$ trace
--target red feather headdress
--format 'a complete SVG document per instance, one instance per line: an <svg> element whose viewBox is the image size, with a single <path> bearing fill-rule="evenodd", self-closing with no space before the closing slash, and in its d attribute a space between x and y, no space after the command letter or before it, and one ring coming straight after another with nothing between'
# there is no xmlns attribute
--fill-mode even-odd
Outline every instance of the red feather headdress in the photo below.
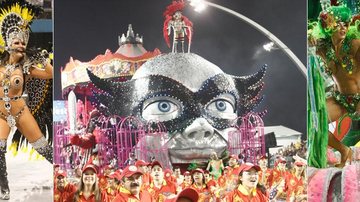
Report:
<svg viewBox="0 0 360 202"><path fill-rule="evenodd" d="M185 5L185 2L182 0L178 1L174 0L171 5L167 6L167 7L164 13L163 12L164 17L168 16L172 16L176 11L180 11L184 9Z"/></svg>

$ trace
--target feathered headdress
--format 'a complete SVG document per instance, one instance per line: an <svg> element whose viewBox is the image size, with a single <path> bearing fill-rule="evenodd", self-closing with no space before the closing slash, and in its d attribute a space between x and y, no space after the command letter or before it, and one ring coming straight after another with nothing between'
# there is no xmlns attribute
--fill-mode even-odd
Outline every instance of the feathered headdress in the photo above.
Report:
<svg viewBox="0 0 360 202"><path fill-rule="evenodd" d="M167 6L167 7L164 13L163 14L164 17L168 16L172 16L175 12L183 10L185 6L185 2L183 0L177 1L174 0L171 5Z"/></svg>
<svg viewBox="0 0 360 202"><path fill-rule="evenodd" d="M0 43L0 52L3 52L5 48L9 46L14 38L22 39L22 40L27 43L29 38L30 25L35 16L36 16L41 12L41 8L28 3L24 0L5 0L0 5L0 26L1 30Z"/></svg>
<svg viewBox="0 0 360 202"><path fill-rule="evenodd" d="M339 21L346 22L350 22L352 18L351 11L350 9L345 6L332 6L325 11L320 14L319 19L324 29L334 29L336 26L336 22Z"/></svg>

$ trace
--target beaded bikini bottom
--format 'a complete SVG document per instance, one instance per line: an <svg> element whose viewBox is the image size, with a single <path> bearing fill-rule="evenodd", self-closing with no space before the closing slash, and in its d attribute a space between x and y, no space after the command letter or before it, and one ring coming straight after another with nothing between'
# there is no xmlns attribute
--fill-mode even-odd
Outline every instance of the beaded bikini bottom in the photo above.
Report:
<svg viewBox="0 0 360 202"><path fill-rule="evenodd" d="M2 113L4 112L0 111L0 118L1 118L5 119L10 127L14 127L16 124L16 122L22 114L24 112L26 105L24 105L19 112L18 111L15 115L7 114L9 115ZM1 101L1 97L0 99Z"/></svg>

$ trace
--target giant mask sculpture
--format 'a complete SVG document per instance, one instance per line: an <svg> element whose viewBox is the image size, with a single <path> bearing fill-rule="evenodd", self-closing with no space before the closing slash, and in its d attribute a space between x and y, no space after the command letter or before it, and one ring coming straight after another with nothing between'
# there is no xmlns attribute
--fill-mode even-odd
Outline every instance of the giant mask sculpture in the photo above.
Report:
<svg viewBox="0 0 360 202"><path fill-rule="evenodd" d="M253 75L245 77L238 77L225 74L220 68L194 53L171 53L158 56L144 63L129 81L123 82L110 82L97 77L88 70L89 76L94 85L103 92L94 94L98 102L106 106L112 114L123 116L135 116L144 122L155 120L162 123L168 131L168 137L165 142L168 149L169 160L173 163L189 163L194 160L203 162L208 160L211 153L216 152L221 158L227 148L227 134L237 117L242 116L254 109L261 102L262 98L259 93L263 87L262 79L265 73L266 66L262 67L260 71Z"/></svg>

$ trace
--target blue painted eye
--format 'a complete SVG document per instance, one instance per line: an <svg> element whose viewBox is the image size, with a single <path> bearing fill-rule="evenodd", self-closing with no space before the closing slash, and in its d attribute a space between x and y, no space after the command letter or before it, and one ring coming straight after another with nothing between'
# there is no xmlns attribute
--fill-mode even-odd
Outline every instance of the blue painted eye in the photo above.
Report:
<svg viewBox="0 0 360 202"><path fill-rule="evenodd" d="M159 101L158 104L158 109L162 112L169 112L171 109L171 103L168 101Z"/></svg>
<svg viewBox="0 0 360 202"><path fill-rule="evenodd" d="M223 113L234 113L234 111L235 111L233 106L229 101L222 99L219 99L215 100L208 105L207 108L209 111Z"/></svg>
<svg viewBox="0 0 360 202"><path fill-rule="evenodd" d="M231 102L225 99L223 99L219 98L214 100L209 104L207 105L206 110L213 116L225 119L234 119L237 117L234 106Z"/></svg>
<svg viewBox="0 0 360 202"><path fill-rule="evenodd" d="M227 106L226 107L226 102L222 100L217 100L219 101L215 101L215 105L218 110L223 112L224 111L226 110Z"/></svg>
<svg viewBox="0 0 360 202"><path fill-rule="evenodd" d="M144 102L144 104L142 112L142 117L146 120L152 120L165 121L173 119L177 117L181 112L182 107L181 106L180 102L179 102L174 99L173 99L166 97L158 97L156 98L152 98Z"/></svg>

